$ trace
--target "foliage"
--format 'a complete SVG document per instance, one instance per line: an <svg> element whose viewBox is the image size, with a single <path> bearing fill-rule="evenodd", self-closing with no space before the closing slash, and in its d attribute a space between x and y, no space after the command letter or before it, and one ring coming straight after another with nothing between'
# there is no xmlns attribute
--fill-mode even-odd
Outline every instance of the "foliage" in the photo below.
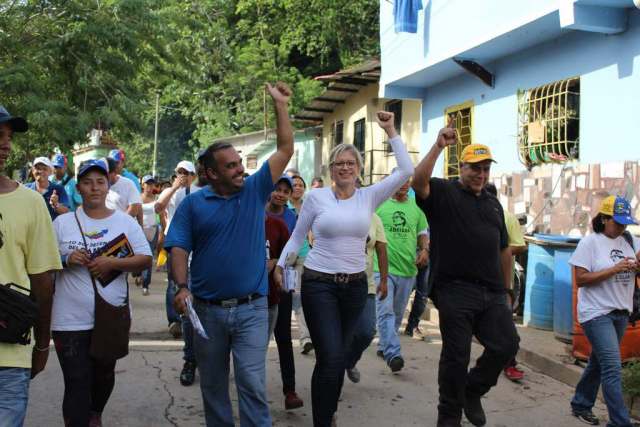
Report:
<svg viewBox="0 0 640 427"><path fill-rule="evenodd" d="M149 173L151 167L156 92L160 94L159 169L166 174L178 158L188 156L214 138L261 129L265 123L264 81L285 80L295 90L291 110L296 111L321 91L320 85L313 77L346 67L378 53L378 4L369 0L76 0L9 0L0 4L0 102L14 114L26 116L32 129L25 135L16 137L16 148L9 164L10 168L18 167L38 155L51 154L55 148L66 151L83 142L92 126L107 129L127 151L128 167L139 174ZM273 125L273 116L267 107L267 124Z"/></svg>
<svg viewBox="0 0 640 427"><path fill-rule="evenodd" d="M622 373L623 389L625 393L632 397L640 397L640 361L636 361L627 364L623 368Z"/></svg>

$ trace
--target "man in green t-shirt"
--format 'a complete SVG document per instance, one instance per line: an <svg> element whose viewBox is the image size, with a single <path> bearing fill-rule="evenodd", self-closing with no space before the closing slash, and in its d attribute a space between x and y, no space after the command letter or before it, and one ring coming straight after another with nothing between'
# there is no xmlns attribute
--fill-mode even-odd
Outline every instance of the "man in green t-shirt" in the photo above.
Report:
<svg viewBox="0 0 640 427"><path fill-rule="evenodd" d="M407 197L411 181L407 181L393 196L379 207L376 212L382 221L388 243L387 249L388 255L388 294L387 298L376 300L377 325L379 333L378 354L384 358L393 373L402 369L405 361L402 357L398 332L407 304L410 294L414 287L418 268L428 264L428 236L426 232L428 227L425 215L416 204L414 199ZM379 269L376 259L375 270L379 276Z"/></svg>

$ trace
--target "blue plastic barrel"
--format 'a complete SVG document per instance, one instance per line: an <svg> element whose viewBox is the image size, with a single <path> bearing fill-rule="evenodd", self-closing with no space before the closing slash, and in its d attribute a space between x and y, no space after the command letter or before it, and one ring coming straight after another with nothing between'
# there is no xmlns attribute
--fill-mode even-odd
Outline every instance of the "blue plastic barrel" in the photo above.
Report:
<svg viewBox="0 0 640 427"><path fill-rule="evenodd" d="M572 276L571 267L568 262L575 249L576 248L555 248L554 257L554 274L553 297L553 329L555 337L563 342L572 343L573 320L572 299Z"/></svg>
<svg viewBox="0 0 640 427"><path fill-rule="evenodd" d="M525 301L523 321L524 325L540 329L549 330L553 330L553 291L554 269L554 253L553 248L546 243L529 243L526 277Z"/></svg>

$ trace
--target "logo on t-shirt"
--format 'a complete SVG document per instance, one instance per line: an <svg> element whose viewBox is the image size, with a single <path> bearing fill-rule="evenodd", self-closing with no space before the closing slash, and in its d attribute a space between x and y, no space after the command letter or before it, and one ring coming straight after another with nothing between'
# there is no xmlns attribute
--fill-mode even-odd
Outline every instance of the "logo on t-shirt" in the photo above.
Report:
<svg viewBox="0 0 640 427"><path fill-rule="evenodd" d="M395 211L392 215L392 225L389 231L395 233L410 233L411 231L410 227L407 226L408 221L405 212L401 211Z"/></svg>
<svg viewBox="0 0 640 427"><path fill-rule="evenodd" d="M96 231L84 232L85 236L92 240L99 239L103 237L108 233L108 229L104 229L100 231Z"/></svg>
<svg viewBox="0 0 640 427"><path fill-rule="evenodd" d="M631 272L626 271L615 274L614 281L617 283L627 284L630 283L631 277ZM610 258L613 263L617 264L626 258L622 250L616 249L612 249L610 253Z"/></svg>

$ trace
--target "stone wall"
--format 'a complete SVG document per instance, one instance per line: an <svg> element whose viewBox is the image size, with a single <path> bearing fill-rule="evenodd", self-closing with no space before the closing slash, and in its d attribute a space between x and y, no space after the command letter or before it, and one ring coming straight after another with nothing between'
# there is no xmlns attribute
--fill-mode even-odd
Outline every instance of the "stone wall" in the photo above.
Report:
<svg viewBox="0 0 640 427"><path fill-rule="evenodd" d="M498 189L499 198L504 207L517 215L526 214L527 218L526 233L546 233L572 235L586 235L590 230L591 218L596 215L602 199L610 195L621 195L630 200L636 217L640 214L639 161L623 161L588 165L575 163L544 165L529 171L491 178Z"/></svg>

